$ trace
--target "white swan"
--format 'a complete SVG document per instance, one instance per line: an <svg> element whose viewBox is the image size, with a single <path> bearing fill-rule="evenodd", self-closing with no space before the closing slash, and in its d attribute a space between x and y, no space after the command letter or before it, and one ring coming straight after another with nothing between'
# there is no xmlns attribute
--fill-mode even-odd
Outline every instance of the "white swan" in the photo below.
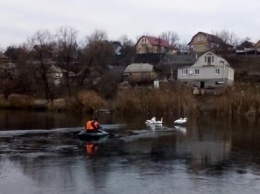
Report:
<svg viewBox="0 0 260 194"><path fill-rule="evenodd" d="M186 123L188 119L186 117L184 118L180 118L174 121L175 124L182 124Z"/></svg>
<svg viewBox="0 0 260 194"><path fill-rule="evenodd" d="M156 117L154 117L150 120L146 120L146 122L144 123L149 124L162 124L163 120L163 118L160 119L162 120L156 120Z"/></svg>

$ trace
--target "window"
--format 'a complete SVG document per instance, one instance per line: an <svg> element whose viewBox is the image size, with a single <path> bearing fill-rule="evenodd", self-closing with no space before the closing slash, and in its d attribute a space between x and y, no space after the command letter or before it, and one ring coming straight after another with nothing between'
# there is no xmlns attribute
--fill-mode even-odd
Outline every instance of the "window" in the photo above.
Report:
<svg viewBox="0 0 260 194"><path fill-rule="evenodd" d="M198 36L198 41L202 41L203 40L203 36Z"/></svg>
<svg viewBox="0 0 260 194"><path fill-rule="evenodd" d="M195 69L195 75L199 75L199 69Z"/></svg>
<svg viewBox="0 0 260 194"><path fill-rule="evenodd" d="M211 65L212 62L213 64L214 60L214 56L205 56L205 63L208 63L206 64Z"/></svg>
<svg viewBox="0 0 260 194"><path fill-rule="evenodd" d="M219 75L220 73L220 69L215 69L215 75Z"/></svg>
<svg viewBox="0 0 260 194"><path fill-rule="evenodd" d="M182 75L187 75L188 74L188 70L186 69L182 69Z"/></svg>

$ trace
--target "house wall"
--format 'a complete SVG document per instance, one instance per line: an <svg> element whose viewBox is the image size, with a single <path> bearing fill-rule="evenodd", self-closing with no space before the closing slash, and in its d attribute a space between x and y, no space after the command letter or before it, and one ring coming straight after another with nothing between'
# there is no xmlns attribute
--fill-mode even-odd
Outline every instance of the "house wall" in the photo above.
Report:
<svg viewBox="0 0 260 194"><path fill-rule="evenodd" d="M234 74L233 73L234 71L228 67L225 68L225 69L222 67L218 68L220 72L219 73L217 76L215 73L215 69L217 68L212 67L211 68L197 68L198 69L199 69L200 73L199 75L195 75L195 72L194 74L196 68L192 68L187 68L188 72L193 72L192 74L188 73L187 75L182 75L182 70L184 69L179 69L178 72L178 81L183 83L187 83L194 86L201 87L201 82L204 82L204 86L205 88L210 87L219 87L223 86L217 83L224 83L224 85L232 85L233 83L233 78Z"/></svg>
<svg viewBox="0 0 260 194"><path fill-rule="evenodd" d="M142 37L139 41L136 46L136 53L140 54L149 53L157 53L157 51L155 47L151 45L147 38L146 37Z"/></svg>
<svg viewBox="0 0 260 194"><path fill-rule="evenodd" d="M207 52L207 53L201 56L195 63L195 64L190 67L185 67L178 69L177 74L177 78L179 82L188 83L195 86L200 87L221 87L222 83L225 85L232 85L234 80L234 71L229 65L226 60L210 52ZM211 59L209 64L208 58L212 58Z"/></svg>
<svg viewBox="0 0 260 194"><path fill-rule="evenodd" d="M154 53L166 53L173 54L177 53L177 50L173 49L164 48L164 47L155 46L150 43L146 37L142 37L138 42L136 45L136 52L137 54Z"/></svg>
<svg viewBox="0 0 260 194"><path fill-rule="evenodd" d="M260 40L254 45L256 46L254 46L258 54L260 53Z"/></svg>
<svg viewBox="0 0 260 194"><path fill-rule="evenodd" d="M126 74L124 75L124 79L125 81L134 82L148 82L153 81L157 78L157 74L154 72L134 72L132 73Z"/></svg>
<svg viewBox="0 0 260 194"><path fill-rule="evenodd" d="M193 67L203 67L201 66L205 67L210 66L208 67L213 66L223 66L223 64L227 64L228 65L227 61L221 57L220 57L216 55L211 52L206 52L206 53L200 56L195 62L192 66ZM212 60L209 60L210 59Z"/></svg>
<svg viewBox="0 0 260 194"><path fill-rule="evenodd" d="M196 52L199 53L200 53L204 52L210 49L210 45L207 39L206 35L205 35L201 33L197 34L194 38L193 36L193 39L190 45L190 49L191 49Z"/></svg>
<svg viewBox="0 0 260 194"><path fill-rule="evenodd" d="M228 75L227 76L227 84L229 85L233 85L234 81L234 69L230 68L228 68L227 71Z"/></svg>
<svg viewBox="0 0 260 194"><path fill-rule="evenodd" d="M257 49L259 49L260 47L260 41L258 41L255 45L254 47Z"/></svg>

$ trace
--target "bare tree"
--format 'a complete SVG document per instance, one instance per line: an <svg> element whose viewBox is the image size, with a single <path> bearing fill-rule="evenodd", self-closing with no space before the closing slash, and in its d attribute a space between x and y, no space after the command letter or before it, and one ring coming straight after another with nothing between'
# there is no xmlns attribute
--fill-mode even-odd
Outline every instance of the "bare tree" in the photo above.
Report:
<svg viewBox="0 0 260 194"><path fill-rule="evenodd" d="M222 30L218 32L218 31L212 33L223 40L223 42L229 45L236 46L239 44L239 39L235 33L231 31L226 30Z"/></svg>
<svg viewBox="0 0 260 194"><path fill-rule="evenodd" d="M24 51L27 50L24 47L20 46L8 46L4 54L13 62L16 62Z"/></svg>
<svg viewBox="0 0 260 194"><path fill-rule="evenodd" d="M135 47L133 41L126 36L128 35L122 35L119 39L119 41L121 45L121 51L120 51L124 59L124 62L127 64L131 63L132 62L133 62L135 54Z"/></svg>
<svg viewBox="0 0 260 194"><path fill-rule="evenodd" d="M188 54L189 50L189 46L188 46L187 42L183 42L178 44L178 49L179 53L184 54Z"/></svg>
<svg viewBox="0 0 260 194"><path fill-rule="evenodd" d="M27 62L31 60L30 51L27 47L26 44L23 44L19 46L11 46L7 47L7 49L5 53L13 63L8 63L8 66L13 66L6 71L4 75L1 75L3 79L2 82L1 82L4 89L3 92L6 98L7 98L9 94L13 93L34 95L39 91L38 89L37 82L35 78L36 72L36 68L35 64Z"/></svg>
<svg viewBox="0 0 260 194"><path fill-rule="evenodd" d="M102 75L103 75L105 70L106 70L108 62L110 62L114 54L114 50L113 47L110 42L106 40L107 36L105 32L96 30L93 34L92 34L86 38L86 43L83 49L83 51L81 61L82 67L79 79L78 78L78 83L79 87L83 87L85 81L88 80L88 85L92 85L94 81Z"/></svg>
<svg viewBox="0 0 260 194"><path fill-rule="evenodd" d="M91 43L95 42L104 41L108 39L106 32L102 30L95 30L91 35L86 37L86 39L87 43Z"/></svg>
<svg viewBox="0 0 260 194"><path fill-rule="evenodd" d="M170 45L176 47L178 43L179 39L179 37L177 33L173 31L165 31L167 32L162 32L160 36L159 37L164 40L168 41Z"/></svg>
<svg viewBox="0 0 260 194"><path fill-rule="evenodd" d="M65 77L66 87L68 95L71 96L71 92L70 73L69 75L70 70L75 64L76 59L77 61L77 48L78 46L77 41L77 37L78 31L70 27L60 27L57 31L56 35L57 41L57 48L58 46L57 56L58 64L61 68Z"/></svg>
<svg viewBox="0 0 260 194"><path fill-rule="evenodd" d="M32 53L31 51L32 59L30 62L32 65L37 66L36 71L36 75L39 75L40 79L40 83L41 83L44 90L45 96L48 101L53 101L54 95L52 91L51 90L51 86L48 80L49 60L51 56L50 50L51 52L50 45L52 40L52 36L48 30L38 30L33 36L29 41L30 41L32 48Z"/></svg>

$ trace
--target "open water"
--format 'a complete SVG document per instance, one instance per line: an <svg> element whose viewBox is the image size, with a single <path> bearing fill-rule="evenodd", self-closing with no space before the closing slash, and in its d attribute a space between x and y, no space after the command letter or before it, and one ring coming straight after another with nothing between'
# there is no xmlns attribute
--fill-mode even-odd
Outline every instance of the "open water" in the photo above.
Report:
<svg viewBox="0 0 260 194"><path fill-rule="evenodd" d="M259 121L251 118L247 119L241 119L213 118L209 116L189 117L186 126L174 126L173 121L178 118L173 116L168 118L164 118L162 127L156 127L148 126L144 123L147 118L140 116L133 118L124 118L108 114L94 115L99 118L102 127L116 136L110 138L106 138L93 142L83 142L77 139L76 134L83 129L87 116L61 113L54 113L1 111L0 117L0 194L83 194L87 193L100 194L131 194L135 193L146 194L219 194L260 194L260 125Z"/></svg>

